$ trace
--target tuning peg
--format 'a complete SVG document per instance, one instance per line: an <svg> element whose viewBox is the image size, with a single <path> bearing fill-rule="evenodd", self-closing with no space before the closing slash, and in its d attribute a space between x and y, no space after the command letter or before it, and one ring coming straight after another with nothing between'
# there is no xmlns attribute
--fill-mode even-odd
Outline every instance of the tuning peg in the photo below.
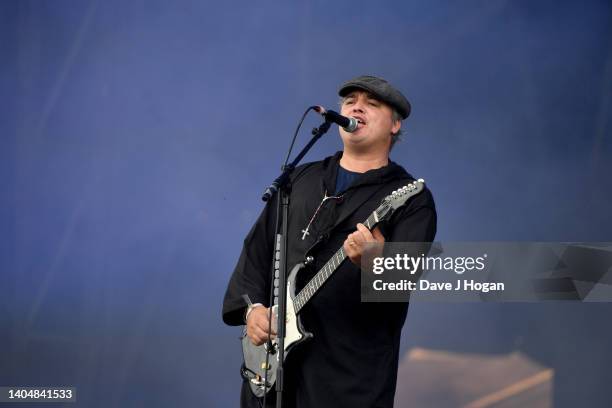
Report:
<svg viewBox="0 0 612 408"><path fill-rule="evenodd" d="M425 181L425 180L421 178L417 180L419 181L417 182L424 183Z"/></svg>

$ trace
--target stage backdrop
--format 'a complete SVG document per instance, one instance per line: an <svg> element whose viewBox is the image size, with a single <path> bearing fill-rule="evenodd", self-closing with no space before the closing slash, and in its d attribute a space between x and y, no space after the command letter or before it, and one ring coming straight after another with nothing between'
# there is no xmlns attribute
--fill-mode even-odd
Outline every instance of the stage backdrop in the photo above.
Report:
<svg viewBox="0 0 612 408"><path fill-rule="evenodd" d="M612 6L605 1L380 1L248 2L232 3L193 1L6 1L0 7L0 386L77 386L78 407L178 406L231 407L238 405L240 351L237 330L221 323L221 299L246 233L262 208L261 192L276 176L299 117L308 105L337 106L336 88L344 80L362 74L382 75L404 92L413 105L412 115L404 124L404 140L392 151L392 159L426 180L435 197L439 216L438 240L611 241ZM403 337L403 351L415 346L443 350L499 354L520 350L555 372L554 396L558 406L603 405L610 403L610 341L610 305L563 304L475 305L412 304ZM308 161L321 159L342 147L335 127L307 156ZM302 146L320 118L309 115L297 144Z"/></svg>

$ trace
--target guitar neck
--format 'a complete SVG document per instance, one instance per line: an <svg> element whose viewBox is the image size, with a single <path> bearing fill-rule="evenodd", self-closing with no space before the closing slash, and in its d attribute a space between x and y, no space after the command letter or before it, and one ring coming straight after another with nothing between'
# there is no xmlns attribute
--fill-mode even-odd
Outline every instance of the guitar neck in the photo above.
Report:
<svg viewBox="0 0 612 408"><path fill-rule="evenodd" d="M344 261L347 257L342 246L340 247L332 257L328 261L304 287L296 296L294 299L294 309L297 314L317 292ZM371 231L379 222L379 217L376 211L373 211L363 224Z"/></svg>

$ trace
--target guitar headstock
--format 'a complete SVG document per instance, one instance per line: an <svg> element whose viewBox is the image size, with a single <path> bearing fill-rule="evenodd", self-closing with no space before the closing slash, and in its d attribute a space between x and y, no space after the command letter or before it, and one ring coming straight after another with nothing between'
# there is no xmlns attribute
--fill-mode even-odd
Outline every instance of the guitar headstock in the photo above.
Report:
<svg viewBox="0 0 612 408"><path fill-rule="evenodd" d="M381 204L376 210L376 214L380 220L388 217L396 210L405 204L409 198L421 192L424 188L425 183L423 179L418 179L393 192L384 199Z"/></svg>

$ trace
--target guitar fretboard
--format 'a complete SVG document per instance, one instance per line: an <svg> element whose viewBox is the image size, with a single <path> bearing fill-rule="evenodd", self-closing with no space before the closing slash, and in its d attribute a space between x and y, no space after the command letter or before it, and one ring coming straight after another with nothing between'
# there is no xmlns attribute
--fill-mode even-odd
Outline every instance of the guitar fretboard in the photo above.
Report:
<svg viewBox="0 0 612 408"><path fill-rule="evenodd" d="M424 180L419 179L395 191L384 199L380 206L373 211L363 224L370 230L371 230L381 221L388 216L396 209L405 204L408 198L422 191L424 187ZM316 274L295 297L293 301L295 314L297 314L317 292L344 261L347 257L342 246Z"/></svg>
<svg viewBox="0 0 612 408"><path fill-rule="evenodd" d="M294 298L294 309L297 314L301 309L323 285L347 257L342 246L340 248ZM363 224L370 230L375 227L379 220L378 209L372 213Z"/></svg>

